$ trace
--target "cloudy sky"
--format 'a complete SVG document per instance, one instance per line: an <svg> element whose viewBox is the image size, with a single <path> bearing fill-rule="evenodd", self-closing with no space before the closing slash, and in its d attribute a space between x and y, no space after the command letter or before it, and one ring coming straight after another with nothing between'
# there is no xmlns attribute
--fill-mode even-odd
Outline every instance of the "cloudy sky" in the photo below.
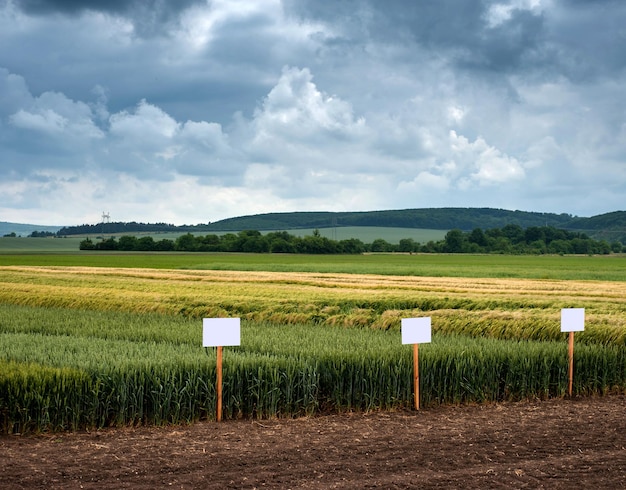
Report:
<svg viewBox="0 0 626 490"><path fill-rule="evenodd" d="M435 207L488 207L590 216L626 208L626 3L622 0L163 0L0 0L0 221L55 225L98 223L107 211L112 220L193 224L263 212L372 210Z"/></svg>

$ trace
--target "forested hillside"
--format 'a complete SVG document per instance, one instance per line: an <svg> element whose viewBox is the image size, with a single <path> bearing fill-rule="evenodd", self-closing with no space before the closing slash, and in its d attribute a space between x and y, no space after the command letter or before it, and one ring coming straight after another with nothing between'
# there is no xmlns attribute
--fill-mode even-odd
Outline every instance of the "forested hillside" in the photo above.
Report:
<svg viewBox="0 0 626 490"><path fill-rule="evenodd" d="M372 226L418 228L447 230L456 228L466 231L476 228L487 229L506 226L508 224L518 225L524 228L532 226L553 226L563 228L574 219L571 215L565 214L540 213L487 208L425 208L421 209L389 210L360 212L304 212L260 214L226 219L207 225L209 230L220 231L233 231L245 229L268 230L282 230L300 228L323 228L337 226Z"/></svg>
<svg viewBox="0 0 626 490"><path fill-rule="evenodd" d="M626 211L617 211L588 218L573 218L564 228L574 231L581 231L599 240L605 240L610 242L619 241L626 244Z"/></svg>

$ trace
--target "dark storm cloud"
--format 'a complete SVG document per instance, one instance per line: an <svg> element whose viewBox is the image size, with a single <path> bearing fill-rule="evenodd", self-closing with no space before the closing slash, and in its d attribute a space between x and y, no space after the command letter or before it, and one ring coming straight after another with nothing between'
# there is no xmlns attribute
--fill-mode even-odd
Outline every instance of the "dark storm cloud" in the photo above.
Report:
<svg viewBox="0 0 626 490"><path fill-rule="evenodd" d="M368 42L374 38L386 42L409 43L424 49L432 49L443 52L462 65L495 70L508 70L531 58L529 54L537 50L537 44L542 38L543 18L525 11L513 10L507 22L494 27L489 26L488 19L490 3L482 0L442 0L435 2L422 2L399 0L363 2L359 0L345 1L337 7L333 0L315 1L306 2L294 1L288 3L289 11L303 18L321 19L332 24L348 26L346 33L354 41Z"/></svg>
<svg viewBox="0 0 626 490"><path fill-rule="evenodd" d="M17 0L15 3L25 12L31 14L46 14L58 12L67 14L78 13L87 10L111 13L122 14L135 11L139 9L158 12L162 17L168 17L176 14L194 4L206 3L206 0L179 0L175 1L159 0L144 0L140 2L128 0Z"/></svg>
<svg viewBox="0 0 626 490"><path fill-rule="evenodd" d="M618 75L626 66L626 2L615 0L586 1L582 0L559 0L552 13L549 26L550 40L558 51L557 63L565 75L572 79L585 80L601 77Z"/></svg>
<svg viewBox="0 0 626 490"><path fill-rule="evenodd" d="M95 10L113 12L119 12L127 10L131 2L122 0L93 0L89 1L73 0L18 0L16 3L24 12L32 14L44 14L56 12L71 13L79 12L85 10Z"/></svg>
<svg viewBox="0 0 626 490"><path fill-rule="evenodd" d="M460 41L465 42L468 34L476 32L483 23L484 2L480 0L468 0L461 2L454 0L442 0L435 2L419 2L408 0L389 0L384 3L374 1L350 0L339 2L332 0L285 0L286 11L303 18L314 19L337 25L344 25L350 28L349 35L355 37L389 39L397 39L407 36L425 44L448 45L457 45Z"/></svg>
<svg viewBox="0 0 626 490"><path fill-rule="evenodd" d="M145 35L160 33L160 26L175 23L180 13L190 7L197 4L206 4L208 0L178 0L174 1L162 0L144 0L140 2L129 0L17 0L16 3L23 12L34 15L47 15L56 13L66 15L80 14L86 11L92 11L125 17L131 19L138 33Z"/></svg>
<svg viewBox="0 0 626 490"><path fill-rule="evenodd" d="M386 2L351 0L336 2L332 0L285 0L287 11L300 18L319 20L337 27L344 42L365 44L377 40L388 43L406 44L445 56L452 66L468 70L484 70L503 73L522 72L527 76L534 72L580 78L622 69L626 61L626 2L619 0L555 0L554 6L547 9L525 8L492 0L442 0L434 2L407 0L390 0ZM498 19L494 14L499 11L507 14ZM337 43L338 39L329 39L327 43Z"/></svg>

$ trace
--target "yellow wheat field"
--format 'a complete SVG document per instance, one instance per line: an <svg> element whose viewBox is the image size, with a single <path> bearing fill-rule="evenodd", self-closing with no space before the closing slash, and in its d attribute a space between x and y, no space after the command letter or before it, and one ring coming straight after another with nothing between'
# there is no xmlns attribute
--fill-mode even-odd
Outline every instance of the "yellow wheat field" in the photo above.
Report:
<svg viewBox="0 0 626 490"><path fill-rule="evenodd" d="M428 314L432 316L435 330L504 337L553 338L560 321L560 309L566 307L584 307L586 311L587 336L597 336L599 331L613 342L626 338L626 283L593 281L394 276L328 273L222 271L195 271L81 267L43 267L11 266L0 268L0 302L9 304L94 310L113 310L187 315L195 317L218 316L238 316L247 320L384 328L396 328L403 317Z"/></svg>

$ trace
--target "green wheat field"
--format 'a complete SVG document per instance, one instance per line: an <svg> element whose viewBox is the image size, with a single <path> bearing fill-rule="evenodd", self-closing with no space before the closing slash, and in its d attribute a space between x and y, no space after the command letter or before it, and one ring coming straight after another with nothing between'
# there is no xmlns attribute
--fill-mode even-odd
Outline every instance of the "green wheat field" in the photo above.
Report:
<svg viewBox="0 0 626 490"><path fill-rule="evenodd" d="M423 410L441 404L478 403L566 396L568 380L567 334L560 333L560 309L574 307L585 308L585 331L576 334L574 396L598 395L626 391L626 256L405 255L319 256L254 254L110 254L49 251L45 253L12 252L0 254L0 428L6 434L150 424L190 423L216 417L215 349L202 347L202 317L237 317L242 319L241 346L224 348L223 418L295 417L342 411L409 410L413 403L412 348L400 342L400 319L430 315L433 328L432 343L420 347L420 397Z"/></svg>

